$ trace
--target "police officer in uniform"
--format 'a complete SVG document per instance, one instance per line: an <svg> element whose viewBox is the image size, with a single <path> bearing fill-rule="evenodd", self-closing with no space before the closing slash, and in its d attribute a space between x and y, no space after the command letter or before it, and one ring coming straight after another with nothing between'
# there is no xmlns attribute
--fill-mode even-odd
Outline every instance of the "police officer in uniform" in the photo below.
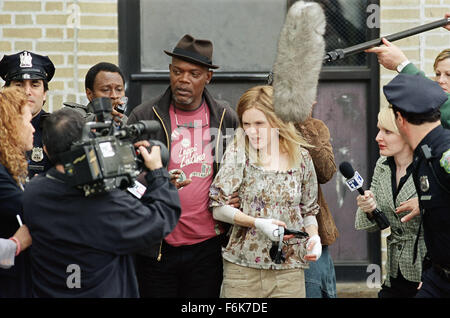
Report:
<svg viewBox="0 0 450 318"><path fill-rule="evenodd" d="M34 137L33 148L27 155L29 166L29 173L28 177L31 178L35 175L46 171L52 166L43 149L41 137L42 135L42 120L47 113L43 110L43 106L47 97L48 83L52 78L55 72L55 66L48 57L37 54L27 51L23 51L16 54L10 55L5 55L0 62L0 76L5 82L5 86L16 86L23 87L28 97L28 102L32 109L32 124L35 129Z"/></svg>
<svg viewBox="0 0 450 318"><path fill-rule="evenodd" d="M433 298L450 297L450 140L450 131L442 127L440 120L440 106L447 101L449 97L436 82L419 75L399 74L383 88L385 96L392 106L396 117L396 124L402 136L414 151L413 164L407 169L412 169L413 177L419 199L420 213L423 226L423 233L427 251L423 266L422 279L422 287L415 297L422 298ZM418 238L421 232L419 227Z"/></svg>

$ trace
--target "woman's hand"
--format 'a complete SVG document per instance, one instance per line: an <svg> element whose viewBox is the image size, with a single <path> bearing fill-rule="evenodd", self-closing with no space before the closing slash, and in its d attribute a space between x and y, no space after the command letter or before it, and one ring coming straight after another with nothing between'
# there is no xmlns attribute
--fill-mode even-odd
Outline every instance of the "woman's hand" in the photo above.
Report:
<svg viewBox="0 0 450 318"><path fill-rule="evenodd" d="M377 206L374 197L373 193L369 190L365 190L364 196L360 195L357 196L357 204L360 209L366 213L370 213L375 210Z"/></svg>
<svg viewBox="0 0 450 318"><path fill-rule="evenodd" d="M32 243L32 239L27 226L26 225L22 225L16 232L14 235L14 236L20 243L20 247L21 251L22 251L29 247Z"/></svg>
<svg viewBox="0 0 450 318"><path fill-rule="evenodd" d="M412 211L400 219L402 223L407 222L409 221L418 215L420 215L420 211L419 206L418 197L417 197L410 199L401 203L399 207L396 208L395 213L398 214L407 211Z"/></svg>
<svg viewBox="0 0 450 318"><path fill-rule="evenodd" d="M318 234L311 236L308 240L306 246L308 253L305 257L305 260L310 261L316 261L320 258L322 251L321 239L320 238Z"/></svg>
<svg viewBox="0 0 450 318"><path fill-rule="evenodd" d="M273 219L255 218L254 224L256 228L264 233L270 240L275 241L279 241L279 229L278 231L279 226L286 228L286 224L284 222L277 220ZM286 238L289 236L285 236Z"/></svg>

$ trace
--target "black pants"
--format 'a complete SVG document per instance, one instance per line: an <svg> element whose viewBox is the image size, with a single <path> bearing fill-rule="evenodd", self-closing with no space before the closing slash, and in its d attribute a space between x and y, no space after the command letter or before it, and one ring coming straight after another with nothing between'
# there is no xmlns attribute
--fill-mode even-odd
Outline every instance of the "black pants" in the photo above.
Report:
<svg viewBox="0 0 450 318"><path fill-rule="evenodd" d="M423 271L422 276L422 281L423 283L421 288L417 294L415 298L450 298L450 279L446 277L438 270L433 267L431 267Z"/></svg>
<svg viewBox="0 0 450 318"><path fill-rule="evenodd" d="M411 298L415 297L415 296L418 291L417 289L420 283L410 281L404 278L399 269L396 278L390 277L390 282L391 286L387 287L384 283L378 294L378 298Z"/></svg>
<svg viewBox="0 0 450 318"><path fill-rule="evenodd" d="M223 266L221 252L221 243L223 238L218 236L194 245L175 247L169 245L164 242L162 246L162 257L159 262L155 259L137 255L135 260L136 264L136 272L139 285L140 294L142 298L218 298L220 294L220 290L223 276Z"/></svg>

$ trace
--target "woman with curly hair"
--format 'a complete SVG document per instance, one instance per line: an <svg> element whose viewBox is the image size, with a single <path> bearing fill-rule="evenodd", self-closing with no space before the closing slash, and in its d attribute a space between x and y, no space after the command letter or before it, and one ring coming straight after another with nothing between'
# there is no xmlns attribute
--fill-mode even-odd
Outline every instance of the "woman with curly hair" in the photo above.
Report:
<svg viewBox="0 0 450 318"><path fill-rule="evenodd" d="M263 298L267 297L290 298L300 298L305 297L304 269L308 267L308 262L318 260L322 251L316 218L319 208L317 201L317 179L312 159L305 147L309 146L292 123L285 123L276 116L273 106L273 88L269 86L256 86L246 91L241 97L236 109L241 126L236 133L234 141L226 150L221 167L211 186L210 195L214 219L233 224L231 235L227 246L223 251L224 272L221 297L226 298ZM239 191L241 210L237 209L230 205L228 199L234 191ZM284 232L283 228L296 231L298 236L286 235L279 241ZM303 237L301 232L306 232L310 238Z"/></svg>
<svg viewBox="0 0 450 318"><path fill-rule="evenodd" d="M31 123L32 114L31 109L27 104L27 97L21 89L12 87L10 88L4 88L0 93L0 237L3 238L13 237L19 226L16 215L22 216L22 206L23 184L25 183L27 175L27 161L25 155L26 151L31 150L33 146L33 137L34 129ZM27 251L20 253L20 248L18 247L16 253L15 265L9 269L0 269L0 297L31 297L31 284L29 252Z"/></svg>

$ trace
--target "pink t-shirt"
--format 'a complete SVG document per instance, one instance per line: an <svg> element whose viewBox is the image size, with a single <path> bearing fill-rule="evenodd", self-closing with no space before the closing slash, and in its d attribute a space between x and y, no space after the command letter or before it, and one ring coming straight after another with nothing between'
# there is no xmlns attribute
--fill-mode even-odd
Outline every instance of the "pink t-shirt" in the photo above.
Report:
<svg viewBox="0 0 450 318"><path fill-rule="evenodd" d="M167 243L174 246L191 245L204 241L220 234L221 230L208 208L209 202L209 191L213 178L213 159L209 120L210 116L205 100L202 105L194 111L183 111L175 108L171 105L169 111L172 129L171 136L171 154L168 166L169 171L180 168L183 172L180 180L193 179L190 184L178 190L182 210L182 214L176 227L165 239Z"/></svg>

